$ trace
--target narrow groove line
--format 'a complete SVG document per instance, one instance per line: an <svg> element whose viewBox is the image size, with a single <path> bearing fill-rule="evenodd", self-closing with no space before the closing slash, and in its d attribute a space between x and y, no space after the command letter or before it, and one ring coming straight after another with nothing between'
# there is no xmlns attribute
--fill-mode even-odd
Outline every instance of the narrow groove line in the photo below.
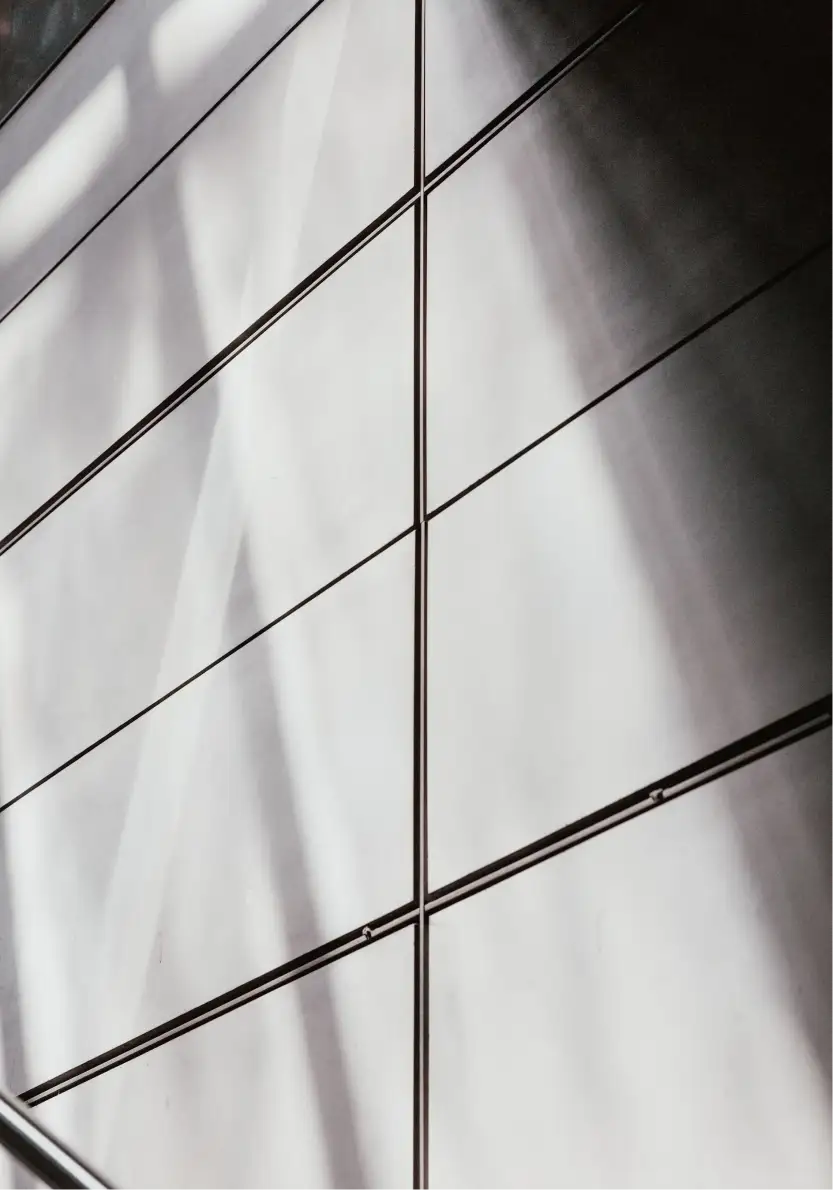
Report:
<svg viewBox="0 0 833 1190"><path fill-rule="evenodd" d="M48 66L0 119L0 134L8 122L32 96L37 90L91 29L113 4L115 0L105 0L101 7L85 26L77 32L75 36Z"/></svg>
<svg viewBox="0 0 833 1190"><path fill-rule="evenodd" d="M426 135L426 0L414 0L415 29L414 185L418 195L414 221L414 430L413 484L415 537L415 583L413 637L414 676L413 795L414 829L413 841L414 897L418 912L414 941L414 989L413 1186L418 1190L428 1187L429 925L426 910L428 885L427 826L428 798L426 768L427 678L427 570L428 566L426 393L427 323L426 290L427 250Z"/></svg>
<svg viewBox="0 0 833 1190"><path fill-rule="evenodd" d="M7 309L0 316L0 324L19 306L88 239L90 235L120 207L135 190L147 180L237 88L325 1L315 0L311 7L266 50L155 162L80 236L62 256ZM106 8L112 6L113 0L108 0ZM96 19L83 32L89 31ZM0 122L1 132L5 120Z"/></svg>
<svg viewBox="0 0 833 1190"><path fill-rule="evenodd" d="M831 722L831 694L773 722L583 817L450 882L429 894L428 912L433 914L585 841L641 813L647 812L830 726Z"/></svg>
<svg viewBox="0 0 833 1190"><path fill-rule="evenodd" d="M597 407L612 396L694 341L720 323L812 261L830 248L831 241L826 239L713 316L641 365L600 394L482 475L427 513L429 521L455 504L574 422Z"/></svg>
<svg viewBox="0 0 833 1190"><path fill-rule="evenodd" d="M831 726L831 694L827 695L569 824L464 875L428 894L426 910L429 917L525 870L663 805ZM421 910L414 900L368 922L371 934L365 938L362 925L166 1022L61 1073L23 1093L20 1097L33 1107L172 1040L343 957L417 923Z"/></svg>
<svg viewBox="0 0 833 1190"><path fill-rule="evenodd" d="M19 1097L30 1106L36 1106L194 1030L281 987L285 986L356 951L364 949L412 924L419 910L412 904L406 904L294 958L279 966L120 1044L22 1093Z"/></svg>
<svg viewBox="0 0 833 1190"><path fill-rule="evenodd" d="M421 200L417 183L272 306L152 409L0 539L0 556L9 549L148 431L198 390L277 321L399 217ZM543 84L539 82L510 104L465 146L467 160L530 106L533 100L528 98L531 91ZM578 63L574 51L543 78L548 80L541 93L551 88ZM446 175L440 171L454 172L464 161L456 161L459 149L433 171L431 189L436 188ZM616 30L605 26L602 33L582 44L580 61L584 60ZM616 24L617 28L649 0L642 0L641 4L627 12ZM0 317L0 322L11 313L11 309ZM283 36L289 36L299 22ZM92 233L97 223L83 238ZM27 293L16 305L25 300ZM205 119L212 109L200 119ZM424 149L422 167L424 173Z"/></svg>
<svg viewBox="0 0 833 1190"><path fill-rule="evenodd" d="M616 32L648 4L652 0L640 0L635 4L613 17L547 72L432 171L426 176L426 191L430 193L572 71L598 49Z"/></svg>
<svg viewBox="0 0 833 1190"><path fill-rule="evenodd" d="M410 525L398 534L339 574L200 669L126 719L0 806L0 814L9 809L23 798L118 734L261 636L401 541L414 531Z"/></svg>

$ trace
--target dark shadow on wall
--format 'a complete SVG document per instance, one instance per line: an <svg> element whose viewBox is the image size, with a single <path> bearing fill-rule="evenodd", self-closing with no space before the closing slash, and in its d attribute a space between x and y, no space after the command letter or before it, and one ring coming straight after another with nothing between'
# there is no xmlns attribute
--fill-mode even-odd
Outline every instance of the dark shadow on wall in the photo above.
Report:
<svg viewBox="0 0 833 1190"><path fill-rule="evenodd" d="M110 0L0 0L0 123L26 96L76 38L80 36Z"/></svg>
<svg viewBox="0 0 833 1190"><path fill-rule="evenodd" d="M652 4L553 91L528 118L536 128L510 162L520 209L534 247L538 278L583 381L587 401L829 237L829 9L811 0L785 14L747 3L707 2ZM786 688L812 688L814 697L830 688L830 417L829 396L830 268L827 253L696 345L633 386L646 394L644 413L625 389L587 417L592 419L619 505L689 695L692 723L708 702L723 706L729 739L736 710L756 706L757 690L776 676ZM784 804L766 820L740 806L733 824L805 1035L830 1087L830 791L808 780L785 818ZM555 6L514 7L486 0L514 55L536 57L530 38L547 39L559 25ZM740 541L731 535L738 523L749 531ZM778 839L794 843L781 855ZM732 618L747 620L741 635Z"/></svg>

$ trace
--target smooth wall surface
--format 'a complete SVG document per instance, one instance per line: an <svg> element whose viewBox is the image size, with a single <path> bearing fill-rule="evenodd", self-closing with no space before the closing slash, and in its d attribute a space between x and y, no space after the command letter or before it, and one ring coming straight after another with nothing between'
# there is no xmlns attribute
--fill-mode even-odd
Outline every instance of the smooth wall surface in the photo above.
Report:
<svg viewBox="0 0 833 1190"><path fill-rule="evenodd" d="M651 4L448 179L429 197L428 356L429 506L436 507L740 298L828 237L827 186L813 179L814 156L800 151L810 133L802 124L803 109L815 101L809 70L792 97L796 127L788 133L762 64L747 78L737 61L739 5ZM462 91L462 108L477 102ZM545 30L556 17L541 18ZM720 53L710 49L724 37Z"/></svg>
<svg viewBox="0 0 833 1190"><path fill-rule="evenodd" d="M407 214L337 272L219 374L0 558L0 729L6 742L0 766L0 801L7 801L201 668L407 529L412 519L412 220Z"/></svg>
<svg viewBox="0 0 833 1190"><path fill-rule="evenodd" d="M18 1093L408 901L411 897L412 659L413 543L406 538L0 815L0 830L13 897L0 918L0 964L8 974L15 955L16 1003L19 1042L6 1048L6 1084Z"/></svg>
<svg viewBox="0 0 833 1190"><path fill-rule="evenodd" d="M818 729L830 691L829 128L829 6L805 0L776 21L749 0L649 1L494 137L487 123L624 10L610 1L412 0L118 0L0 133L0 538L323 262L421 180L413 133L424 125L427 172L474 136L478 150L428 192L422 255L419 184L409 208L223 368L0 555L0 1080L39 1103L42 1116L119 1185L411 1185L426 1141L429 1185L829 1185L830 1043L829 731L801 741L430 917L430 946L412 928L418 898L626 794L809 705ZM307 974L208 1023L198 1015L209 996L234 1004L283 964ZM364 943L362 925L401 912L393 936ZM334 961L308 974L310 947ZM19 1171L0 1169L0 1184L26 1185Z"/></svg>
<svg viewBox="0 0 833 1190"><path fill-rule="evenodd" d="M507 0L426 0L426 151L428 172L436 168L529 87L565 59L624 8L611 0L591 0L577 5L566 0L529 0L520 4Z"/></svg>
<svg viewBox="0 0 833 1190"><path fill-rule="evenodd" d="M827 732L646 815L434 917L431 927L431 1173L437 1186L822 1186L830 1183L830 865L830 738Z"/></svg>
<svg viewBox="0 0 833 1190"><path fill-rule="evenodd" d="M261 0L240 0L232 6L221 0L146 0L141 4L112 3L3 130L3 153L0 162L0 253L3 263L0 291L2 312L20 300L141 178L313 5L312 0L281 0L277 5Z"/></svg>
<svg viewBox="0 0 833 1190"><path fill-rule="evenodd" d="M412 185L413 139L413 19L410 5L373 0L327 0L26 300L0 324L0 384L7 396L0 450L0 533L9 531L310 272ZM50 442L43 442L42 425L51 426Z"/></svg>
<svg viewBox="0 0 833 1190"><path fill-rule="evenodd" d="M824 328L830 323L827 255L719 324L430 521L428 670L430 883L433 888L664 775L829 692L829 380Z"/></svg>
<svg viewBox="0 0 833 1190"><path fill-rule="evenodd" d="M412 1144L411 1109L413 942L408 930L257 1001L41 1107L37 1114L122 1185L195 1187L404 1186L410 1182Z"/></svg>

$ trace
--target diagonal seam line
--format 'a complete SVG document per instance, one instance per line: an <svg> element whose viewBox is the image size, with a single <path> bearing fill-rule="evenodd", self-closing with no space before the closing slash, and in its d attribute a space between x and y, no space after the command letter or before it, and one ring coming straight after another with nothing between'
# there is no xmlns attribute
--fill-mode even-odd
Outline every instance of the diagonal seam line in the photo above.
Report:
<svg viewBox="0 0 833 1190"><path fill-rule="evenodd" d="M417 201L417 195L412 189L395 202L260 316L234 339L212 357L171 394L159 403L0 540L0 556L7 551L88 482L209 381L251 344L403 214Z"/></svg>
<svg viewBox="0 0 833 1190"><path fill-rule="evenodd" d="M110 217L151 174L168 159L215 110L325 1L315 0L311 7L298 18L175 142L103 213L39 279L30 286L28 290L0 315L0 324L19 306L92 235L95 230ZM107 4L84 31L85 34L100 16L112 5L113 0L108 0ZM60 57L38 82L37 87L61 61ZM79 37L68 48L67 52L77 44ZM16 112L17 106L9 114L8 119ZM0 133L6 120L0 121Z"/></svg>
<svg viewBox="0 0 833 1190"><path fill-rule="evenodd" d="M587 413L710 330L717 325L812 261L830 248L831 240L826 239L780 270L648 360L584 405L428 512L427 519L432 519L490 480Z"/></svg>
<svg viewBox="0 0 833 1190"><path fill-rule="evenodd" d="M616 32L652 1L639 0L635 4L611 18L523 92L445 160L428 173L425 180L427 193L434 189L509 125L607 41Z"/></svg>
<svg viewBox="0 0 833 1190"><path fill-rule="evenodd" d="M649 784L452 881L428 894L429 912L436 912L591 838L639 813L661 806L681 795L690 792L829 726L831 722L831 695L827 694L811 703L772 722L654 781Z"/></svg>
<svg viewBox="0 0 833 1190"><path fill-rule="evenodd" d="M101 736L0 806L0 815L32 792L118 734L258 638L407 537L414 529L410 524L407 528L343 571L200 669Z"/></svg>
<svg viewBox="0 0 833 1190"><path fill-rule="evenodd" d="M570 824L469 873L429 894L428 910L432 915L484 890L484 878L494 884L553 856L553 848L560 844L564 851L624 822L639 813L664 806L665 800L655 803L650 796L660 790L669 801L831 726L831 694L827 695L619 799ZM372 937L365 939L360 926L145 1032L43 1082L18 1096L31 1106L39 1104L193 1030L249 1002L414 923L420 910L413 900L369 922Z"/></svg>
<svg viewBox="0 0 833 1190"><path fill-rule="evenodd" d="M418 910L410 901L297 956L280 965L121 1043L41 1083L18 1096L31 1107L37 1105L200 1027L277 989L308 975L357 950L361 950L405 928L415 920Z"/></svg>
<svg viewBox="0 0 833 1190"><path fill-rule="evenodd" d="M415 184L363 229L268 309L159 403L6 534L0 541L0 556L9 549L149 430L217 374L220 370L313 290L419 200L419 186ZM468 157L485 145L524 111L532 101L528 97L533 89L542 85L540 81L509 105L468 144ZM543 77L549 80L541 93L557 83L577 62L567 65L579 51L575 51ZM608 39L614 30L605 25L601 32L580 46L583 61L598 46ZM456 151L433 172L435 176L458 155ZM631 10L615 24L617 28L639 8ZM97 224L77 242L76 247L96 228ZM54 271L70 253L72 249L50 271ZM0 317L1 323L16 306ZM443 179L438 177L431 188L436 187ZM283 36L289 36L300 21ZM31 289L16 305L27 299ZM205 119L214 109L210 109L201 119ZM174 151L180 140L166 155Z"/></svg>

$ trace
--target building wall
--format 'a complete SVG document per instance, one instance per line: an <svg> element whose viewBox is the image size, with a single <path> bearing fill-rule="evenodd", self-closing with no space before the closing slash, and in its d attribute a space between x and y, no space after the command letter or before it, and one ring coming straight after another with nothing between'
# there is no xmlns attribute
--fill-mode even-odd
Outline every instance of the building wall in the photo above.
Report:
<svg viewBox="0 0 833 1190"><path fill-rule="evenodd" d="M751 4L453 0L115 1L0 130L0 1017L0 1075L49 1125L121 1185L804 1186L830 1182L829 297L826 10L807 0L784 23Z"/></svg>

